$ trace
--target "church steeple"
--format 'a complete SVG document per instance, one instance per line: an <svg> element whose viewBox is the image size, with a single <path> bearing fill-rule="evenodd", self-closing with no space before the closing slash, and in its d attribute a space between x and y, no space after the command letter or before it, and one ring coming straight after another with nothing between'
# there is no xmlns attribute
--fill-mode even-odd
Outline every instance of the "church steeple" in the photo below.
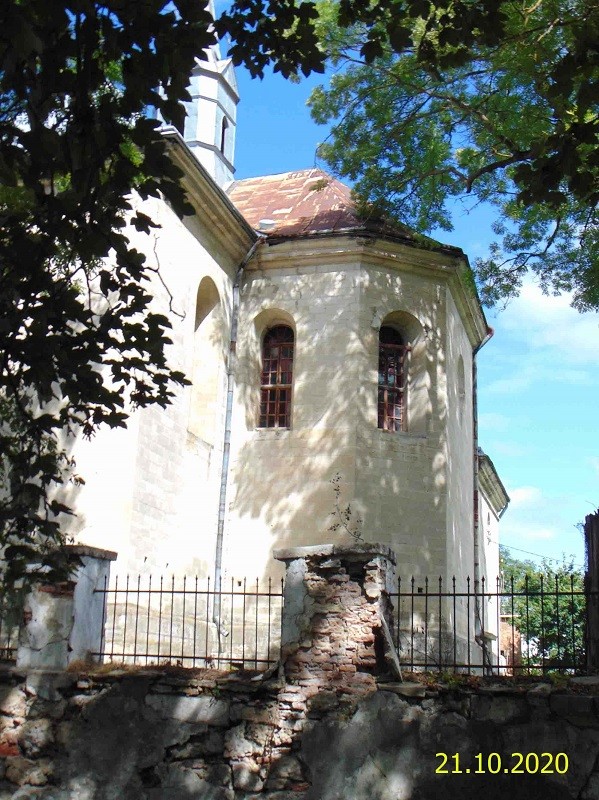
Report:
<svg viewBox="0 0 599 800"><path fill-rule="evenodd" d="M193 100L185 104L187 114L183 133L184 139L196 157L220 186L224 187L233 180L236 121L236 110L239 99L233 65L230 59L221 59L218 44L205 52L206 60L197 60L190 79L189 90Z"/></svg>

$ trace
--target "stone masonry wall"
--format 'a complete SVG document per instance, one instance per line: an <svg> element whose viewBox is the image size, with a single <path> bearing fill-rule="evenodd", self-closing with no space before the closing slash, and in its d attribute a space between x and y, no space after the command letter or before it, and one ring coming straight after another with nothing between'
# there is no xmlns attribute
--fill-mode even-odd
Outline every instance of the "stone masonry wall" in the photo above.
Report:
<svg viewBox="0 0 599 800"><path fill-rule="evenodd" d="M310 800L437 800L446 796L463 800L599 800L599 677L561 679L562 686L544 684L484 686L477 678L452 679L452 686L403 681L390 641L388 584L392 575L393 554L382 545L356 544L349 547L328 545L279 551L275 555L287 565L283 618L281 664L266 673L229 673L162 667L80 671L43 671L26 664L0 672L0 800Z"/></svg>
<svg viewBox="0 0 599 800"><path fill-rule="evenodd" d="M329 688L316 693L276 678L254 680L233 675L189 674L147 669L128 674L119 669L104 675L31 673L26 679L10 671L0 677L0 800L317 800L436 800L447 797L523 800L599 800L599 697L587 693L599 691L598 679L556 690L546 683L523 687L456 688L387 682L360 694ZM468 764L474 772L476 753L500 753L504 764L513 766L512 752L567 753L570 765L566 774L465 774ZM459 752L462 774L437 774L443 752L450 756Z"/></svg>

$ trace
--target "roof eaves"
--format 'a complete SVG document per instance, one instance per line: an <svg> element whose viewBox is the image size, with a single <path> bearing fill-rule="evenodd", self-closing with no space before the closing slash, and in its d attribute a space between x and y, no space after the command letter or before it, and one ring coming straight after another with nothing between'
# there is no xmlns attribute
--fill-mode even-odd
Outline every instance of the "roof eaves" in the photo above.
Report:
<svg viewBox="0 0 599 800"><path fill-rule="evenodd" d="M510 498L500 478L493 462L489 456L479 447L478 449L479 467L479 473L481 481L481 487L485 493L493 502L499 517L503 514L510 502Z"/></svg>
<svg viewBox="0 0 599 800"><path fill-rule="evenodd" d="M259 234L253 229L231 201L224 190L217 184L205 168L196 158L177 129L171 126L162 126L161 133L167 141L174 162L184 173L182 180L186 190L197 203L192 203L196 209L196 214L203 214L209 217L212 225L223 232L223 244L233 250L246 250L250 243L256 241Z"/></svg>
<svg viewBox="0 0 599 800"><path fill-rule="evenodd" d="M399 243L422 250L430 250L434 252L447 254L453 257L464 257L464 253L460 248L450 245L446 245L429 240L425 243L419 240L419 237L415 235L411 236L402 232L382 231L374 224L365 225L317 230L306 230L299 232L293 232L285 233L284 228L280 231L275 230L266 234L268 242L274 245L290 240L305 239L311 239L321 237L341 236L362 237L372 239L380 239Z"/></svg>

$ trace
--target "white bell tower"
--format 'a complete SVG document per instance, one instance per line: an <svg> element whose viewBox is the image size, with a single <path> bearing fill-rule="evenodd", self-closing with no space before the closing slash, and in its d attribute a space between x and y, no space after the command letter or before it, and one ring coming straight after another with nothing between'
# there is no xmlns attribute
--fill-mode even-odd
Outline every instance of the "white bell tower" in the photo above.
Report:
<svg viewBox="0 0 599 800"><path fill-rule="evenodd" d="M224 188L233 181L234 169L234 155L236 124L236 110L239 99L233 65L231 59L220 59L220 48L216 45L205 52L206 61L198 59L190 78L189 90L192 97L190 102L185 103L186 116L183 134L185 141L196 157L220 186ZM212 2L209 9L215 15Z"/></svg>

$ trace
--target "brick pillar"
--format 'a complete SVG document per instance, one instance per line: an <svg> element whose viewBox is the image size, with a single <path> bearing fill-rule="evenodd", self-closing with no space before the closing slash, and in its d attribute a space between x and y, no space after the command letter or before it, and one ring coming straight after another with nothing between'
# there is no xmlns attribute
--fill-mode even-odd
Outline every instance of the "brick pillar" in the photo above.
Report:
<svg viewBox="0 0 599 800"><path fill-rule="evenodd" d="M363 693L374 690L376 675L400 677L399 664L392 642L393 618L389 594L394 584L395 554L385 545L358 543L352 545L324 545L276 550L273 556L286 564L282 629L282 661L287 682L301 685L315 692L324 689L335 689L351 693Z"/></svg>

